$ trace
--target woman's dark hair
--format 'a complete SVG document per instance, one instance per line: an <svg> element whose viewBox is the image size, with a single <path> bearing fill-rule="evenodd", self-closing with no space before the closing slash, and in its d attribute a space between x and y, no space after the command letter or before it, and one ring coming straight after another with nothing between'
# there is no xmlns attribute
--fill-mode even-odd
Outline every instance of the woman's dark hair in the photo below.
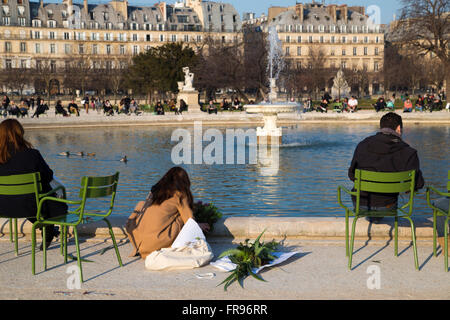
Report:
<svg viewBox="0 0 450 320"><path fill-rule="evenodd" d="M382 117L380 121L380 128L389 128L393 130L396 130L399 125L402 130L403 128L402 117L399 115L393 112L389 112Z"/></svg>
<svg viewBox="0 0 450 320"><path fill-rule="evenodd" d="M181 194L180 199L180 203L186 198L188 203L191 209L193 208L193 198L192 194L190 190L190 181L189 177L187 173L183 168L179 167L173 167L162 177L160 181L151 188L152 198L152 204L160 205L166 200L174 196L177 191Z"/></svg>
<svg viewBox="0 0 450 320"><path fill-rule="evenodd" d="M0 164L6 163L11 157L13 153L27 149L32 147L31 143L30 143L24 139L24 130L20 122L14 119L8 119L3 121L0 125Z"/></svg>

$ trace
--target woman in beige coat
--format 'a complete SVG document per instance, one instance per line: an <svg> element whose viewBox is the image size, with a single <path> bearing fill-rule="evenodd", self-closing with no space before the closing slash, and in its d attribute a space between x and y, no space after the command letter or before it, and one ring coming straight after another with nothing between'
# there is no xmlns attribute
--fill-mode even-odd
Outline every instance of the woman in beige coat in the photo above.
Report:
<svg viewBox="0 0 450 320"><path fill-rule="evenodd" d="M193 198L190 188L190 182L189 177L186 171L179 167L174 167L168 171L165 175L156 185L152 187L151 192L145 201L139 202L131 216L129 218L126 227L126 231L131 242L134 248L132 256L140 255L144 260L151 252L170 247L182 228L189 218L194 219L192 210L193 204ZM200 223L199 225L204 232L209 230L209 224Z"/></svg>

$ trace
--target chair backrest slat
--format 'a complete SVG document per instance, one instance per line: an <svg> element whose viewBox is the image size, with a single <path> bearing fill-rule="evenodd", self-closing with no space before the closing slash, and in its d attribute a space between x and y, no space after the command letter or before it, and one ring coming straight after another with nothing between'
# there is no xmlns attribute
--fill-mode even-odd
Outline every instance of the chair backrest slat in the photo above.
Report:
<svg viewBox="0 0 450 320"><path fill-rule="evenodd" d="M31 194L35 193L36 189L34 184L24 184L22 185L0 185L0 194L3 195L18 195Z"/></svg>
<svg viewBox="0 0 450 320"><path fill-rule="evenodd" d="M37 193L41 192L42 188L41 183L40 174L41 173L38 172L34 173L23 174L4 176L0 176L0 194L5 195L21 195L26 194ZM35 187L35 181L37 185Z"/></svg>
<svg viewBox="0 0 450 320"><path fill-rule="evenodd" d="M98 198L107 196L112 195L112 194L115 190L116 189L114 185L106 187L91 188L88 188L87 192L86 193L86 198Z"/></svg>
<svg viewBox="0 0 450 320"><path fill-rule="evenodd" d="M355 182L355 187L361 191L369 192L382 193L399 193L406 192L415 190L413 185L412 187L412 183L415 179L415 171L413 170L401 172L376 172L357 169L355 175L357 179Z"/></svg>
<svg viewBox="0 0 450 320"><path fill-rule="evenodd" d="M86 193L86 198L98 198L107 196L111 195L116 191L118 179L118 172L114 175L103 177L83 177L81 183L82 189L81 189L78 197L83 198L84 192L84 185L87 188Z"/></svg>
<svg viewBox="0 0 450 320"><path fill-rule="evenodd" d="M373 182L361 181L361 191L369 192L382 193L400 193L410 191L411 187L411 182L395 183L385 183Z"/></svg>
<svg viewBox="0 0 450 320"><path fill-rule="evenodd" d="M367 181L375 182L392 183L410 181L412 178L412 172L410 171L398 172L377 172L361 170L361 179Z"/></svg>
<svg viewBox="0 0 450 320"><path fill-rule="evenodd" d="M111 185L115 183L116 177L115 175L111 175L113 176L99 177L83 177L82 184L84 183L84 179L87 179L88 181L88 186L91 187L101 187Z"/></svg>

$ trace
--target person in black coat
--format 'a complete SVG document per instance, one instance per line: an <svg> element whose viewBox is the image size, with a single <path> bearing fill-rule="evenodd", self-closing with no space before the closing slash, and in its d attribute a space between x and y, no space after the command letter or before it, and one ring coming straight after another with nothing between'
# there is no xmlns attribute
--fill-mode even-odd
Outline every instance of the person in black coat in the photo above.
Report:
<svg viewBox="0 0 450 320"><path fill-rule="evenodd" d="M380 172L399 172L411 170L416 170L416 190L423 188L424 184L424 179L421 172L419 158L416 150L403 141L401 136L403 128L401 115L391 112L383 116L380 121L380 131L375 135L369 137L360 142L356 148L348 173L350 180L355 181L355 170L358 169ZM385 194L361 192L360 208L368 210L383 210L396 208L398 203L398 194ZM371 217L370 221L375 222L380 221ZM355 196L352 201L355 203Z"/></svg>
<svg viewBox="0 0 450 320"><path fill-rule="evenodd" d="M52 190L50 183L53 179L53 172L49 167L38 150L32 148L32 145L23 138L24 132L22 125L16 119L6 119L0 125L0 176L4 176L40 172L42 188L41 193L46 193ZM14 218L26 218L32 223L36 222L37 209L35 195L33 194L25 195L0 195L0 211L3 216ZM45 201L42 208L42 217L48 218L60 216L67 214L67 205L63 203L52 201ZM46 225L46 247L49 246L53 238L58 233L53 225Z"/></svg>

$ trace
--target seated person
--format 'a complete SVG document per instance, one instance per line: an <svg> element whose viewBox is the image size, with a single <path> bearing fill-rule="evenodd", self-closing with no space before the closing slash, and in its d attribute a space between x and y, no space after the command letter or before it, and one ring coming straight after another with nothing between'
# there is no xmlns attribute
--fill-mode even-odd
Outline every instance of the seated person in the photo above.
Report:
<svg viewBox="0 0 450 320"><path fill-rule="evenodd" d="M243 109L241 103L237 97L236 97L233 102L233 108L236 110L240 110L242 111Z"/></svg>
<svg viewBox="0 0 450 320"><path fill-rule="evenodd" d="M230 105L226 98L224 98L221 103L221 109L224 110L228 110L230 109Z"/></svg>
<svg viewBox="0 0 450 320"><path fill-rule="evenodd" d="M350 112L356 112L357 110L358 105L358 101L355 96L352 96L349 100L348 104L350 109Z"/></svg>
<svg viewBox="0 0 450 320"><path fill-rule="evenodd" d="M69 116L69 115L65 109L63 108L61 100L58 100L55 107L55 114L58 115L56 114L61 114L65 117Z"/></svg>
<svg viewBox="0 0 450 320"><path fill-rule="evenodd" d="M209 114L213 113L217 114L218 111L216 106L213 101L214 100L210 100L207 111L208 111Z"/></svg>
<svg viewBox="0 0 450 320"><path fill-rule="evenodd" d="M340 101L339 99L335 99L335 102L334 100L332 107L333 105L333 111L340 112L338 113L342 112L343 105Z"/></svg>
<svg viewBox="0 0 450 320"><path fill-rule="evenodd" d="M323 99L320 105L318 106L316 111L323 113L323 112L327 113L328 103L326 99Z"/></svg>
<svg viewBox="0 0 450 320"><path fill-rule="evenodd" d="M190 188L190 180L186 171L180 167L174 167L168 171L160 181L152 187L149 195L146 200L138 203L133 213L129 218L126 225L126 231L134 249L131 256L135 256L139 255L143 260L154 251L170 247L178 235L184 225L190 218L193 219L193 197ZM206 223L198 224L204 232L208 231L210 226Z"/></svg>
<svg viewBox="0 0 450 320"><path fill-rule="evenodd" d="M103 113L107 115L108 116L114 116L114 109L109 100L107 100L103 102Z"/></svg>
<svg viewBox="0 0 450 320"><path fill-rule="evenodd" d="M350 180L355 181L355 170L359 169L380 172L399 172L403 171L416 170L416 191L424 186L424 181L420 167L419 159L416 150L402 140L403 126L402 117L394 112L389 112L382 117L380 121L380 131L376 134L366 138L358 144L355 150L348 173ZM398 204L398 194L379 193L361 192L360 207L363 210L368 210L381 211L391 209L396 209ZM380 220L376 218L370 218L369 221L376 222ZM355 197L351 196L354 203L355 203Z"/></svg>
<svg viewBox="0 0 450 320"><path fill-rule="evenodd" d="M390 99L387 103L386 107L391 110L393 111L395 110L395 106L393 101L391 100Z"/></svg>
<svg viewBox="0 0 450 320"><path fill-rule="evenodd" d="M19 117L20 112L18 107L17 106L14 101L11 101L9 106L7 108L9 116L10 115L16 116Z"/></svg>
<svg viewBox="0 0 450 320"><path fill-rule="evenodd" d="M27 115L28 117L28 112L29 108L28 104L24 101L22 100L20 105L19 108L19 114L22 118Z"/></svg>
<svg viewBox="0 0 450 320"><path fill-rule="evenodd" d="M130 107L129 110L130 112L135 114L138 115L140 114L138 105L135 100L136 99L132 99L130 103Z"/></svg>
<svg viewBox="0 0 450 320"><path fill-rule="evenodd" d="M163 115L165 114L163 105L162 104L160 101L158 101L156 106L155 107L155 111L157 115Z"/></svg>
<svg viewBox="0 0 450 320"><path fill-rule="evenodd" d="M384 97L380 97L375 104L374 107L376 111L376 112L383 111L386 107L387 105L384 99Z"/></svg>
<svg viewBox="0 0 450 320"><path fill-rule="evenodd" d="M178 112L179 110L179 114L183 114L181 113L188 110L188 106L184 100L182 98L180 101L180 106Z"/></svg>
<svg viewBox="0 0 450 320"><path fill-rule="evenodd" d="M313 103L311 98L310 98L306 99L306 100L303 105L304 107L303 106L303 111L304 113L313 111Z"/></svg>
<svg viewBox="0 0 450 320"><path fill-rule="evenodd" d="M407 99L406 99L404 103L404 107L403 112L406 113L412 112L413 108L411 100L409 98Z"/></svg>
<svg viewBox="0 0 450 320"><path fill-rule="evenodd" d="M47 105L47 104L44 103L44 100L40 100L40 104L39 102L35 112L32 117L32 118L36 116L38 119L39 117L39 115L44 114L49 109Z"/></svg>
<svg viewBox="0 0 450 320"><path fill-rule="evenodd" d="M417 101L416 99L415 107L415 111L418 111L423 112L424 102L423 98L419 94Z"/></svg>
<svg viewBox="0 0 450 320"><path fill-rule="evenodd" d="M443 105L442 101L438 95L436 95L431 106L430 112L437 111L441 111L443 107Z"/></svg>
<svg viewBox="0 0 450 320"><path fill-rule="evenodd" d="M69 102L68 109L69 113L74 114L72 113L76 113L77 116L80 116L79 111L78 105L77 105L73 99L72 100L70 104Z"/></svg>
<svg viewBox="0 0 450 320"><path fill-rule="evenodd" d="M175 112L177 111L177 109L175 101L172 98L169 102L168 106L170 111Z"/></svg>
<svg viewBox="0 0 450 320"><path fill-rule="evenodd" d="M42 188L42 194L52 190L50 183L53 179L53 172L49 167L38 150L34 149L30 143L24 139L24 130L21 124L15 119L6 119L0 125L0 176L40 172ZM33 194L27 194L18 196L0 195L0 212L5 216L12 218L27 218L32 223L36 222L37 209L35 195ZM44 218L50 218L65 215L68 208L66 204L53 201L47 201L43 203L42 212ZM46 225L46 248L49 246L53 238L57 233L53 225Z"/></svg>
<svg viewBox="0 0 450 320"><path fill-rule="evenodd" d="M342 112L347 111L345 112L349 112L351 111L349 106L348 103L348 98L344 98L342 105Z"/></svg>

